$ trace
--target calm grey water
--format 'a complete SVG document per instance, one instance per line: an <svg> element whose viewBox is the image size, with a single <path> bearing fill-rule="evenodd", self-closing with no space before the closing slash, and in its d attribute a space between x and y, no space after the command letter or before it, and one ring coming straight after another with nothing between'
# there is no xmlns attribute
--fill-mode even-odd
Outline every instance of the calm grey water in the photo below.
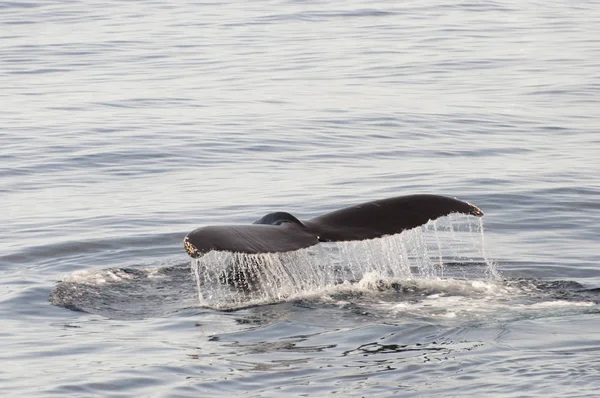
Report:
<svg viewBox="0 0 600 398"><path fill-rule="evenodd" d="M594 0L545 2L527 1L460 2L370 1L177 2L44 1L0 2L0 258L0 395L7 396L197 397L202 396L504 396L596 396L600 387L600 36L600 4ZM181 242L186 233L199 226L220 223L250 223L270 211L285 210L303 219L368 200L413 193L438 193L473 202L485 211L483 240L478 221L452 220L428 228L439 235L440 256L418 243L422 232L350 248L355 266L372 269L354 284L310 286L238 309L224 298L215 305L200 302L195 278ZM412 239L415 264L404 278L387 278L379 272L395 260L394 246ZM298 276L314 263L293 263ZM316 261L330 261L326 247Z"/></svg>

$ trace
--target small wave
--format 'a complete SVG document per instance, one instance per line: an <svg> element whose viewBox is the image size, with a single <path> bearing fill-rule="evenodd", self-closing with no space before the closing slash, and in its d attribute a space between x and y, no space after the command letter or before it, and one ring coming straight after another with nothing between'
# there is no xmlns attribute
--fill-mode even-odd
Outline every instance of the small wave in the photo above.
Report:
<svg viewBox="0 0 600 398"><path fill-rule="evenodd" d="M474 320L493 315L499 320L509 317L528 317L544 315L558 309L573 310L578 308L598 310L598 304L593 301L579 301L581 297L573 296L572 300L557 299L548 288L548 283L541 282L535 289L514 285L513 281L497 280L470 280L434 278L430 279L384 279L374 273L369 273L356 284L346 283L316 292L300 293L289 298L290 301L308 301L325 303L342 307L357 307L361 312L370 313L385 318L407 317L445 319L470 319Z"/></svg>
<svg viewBox="0 0 600 398"><path fill-rule="evenodd" d="M50 302L55 305L78 311L102 315L111 318L134 319L168 315L184 308L197 305L195 285L187 263L178 265L162 267L132 268L113 268L101 270L77 271L64 277L55 287L50 296Z"/></svg>

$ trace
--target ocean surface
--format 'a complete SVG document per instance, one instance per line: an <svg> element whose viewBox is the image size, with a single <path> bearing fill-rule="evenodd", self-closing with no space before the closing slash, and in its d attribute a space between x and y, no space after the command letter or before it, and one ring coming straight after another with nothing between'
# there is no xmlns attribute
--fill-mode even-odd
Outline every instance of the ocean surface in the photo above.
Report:
<svg viewBox="0 0 600 398"><path fill-rule="evenodd" d="M600 5L597 1L267 1L237 2L73 1L0 1L0 323L0 395L4 397L283 397L432 397L496 396L501 397L598 396L600 389ZM216 272L233 259L220 253L192 261L181 243L188 231L210 224L248 224L272 211L288 211L302 220L366 201L414 193L441 194L472 202L486 212L483 218L453 215L395 236L358 243L327 244L282 255L263 255L260 264L278 264L287 274L275 288L250 294L201 277L207 269Z"/></svg>

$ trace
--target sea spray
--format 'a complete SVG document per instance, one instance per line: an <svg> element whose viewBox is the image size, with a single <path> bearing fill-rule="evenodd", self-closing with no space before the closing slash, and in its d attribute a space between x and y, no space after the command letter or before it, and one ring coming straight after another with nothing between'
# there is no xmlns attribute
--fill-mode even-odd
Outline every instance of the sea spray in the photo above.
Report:
<svg viewBox="0 0 600 398"><path fill-rule="evenodd" d="M451 215L397 235L370 240L360 241L325 243L293 252L249 254L212 251L199 258L192 260L192 270L198 289L200 305L218 308L236 308L282 301L290 297L324 290L343 283L357 283L367 274L371 280L375 275L382 280L411 280L438 279L446 277L479 280L499 280L499 274L494 263L489 259L484 246L483 223L473 217L461 215ZM473 267L480 271L474 272Z"/></svg>

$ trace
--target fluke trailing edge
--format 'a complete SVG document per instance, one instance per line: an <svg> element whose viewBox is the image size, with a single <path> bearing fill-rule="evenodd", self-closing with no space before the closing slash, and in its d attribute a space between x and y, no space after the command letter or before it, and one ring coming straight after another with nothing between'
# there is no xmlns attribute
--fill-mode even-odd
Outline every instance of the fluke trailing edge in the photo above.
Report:
<svg viewBox="0 0 600 398"><path fill-rule="evenodd" d="M452 213L461 213L480 217L484 213L477 207L467 202L443 196L422 194L396 197L364 203L339 210L302 222L289 213L283 212L270 213L250 225L230 225L201 227L189 233L184 240L184 246L189 255L195 258L211 251L222 251L246 253L250 254L293 251L315 245L320 242L353 241L371 239L394 234L426 224L427 222Z"/></svg>

